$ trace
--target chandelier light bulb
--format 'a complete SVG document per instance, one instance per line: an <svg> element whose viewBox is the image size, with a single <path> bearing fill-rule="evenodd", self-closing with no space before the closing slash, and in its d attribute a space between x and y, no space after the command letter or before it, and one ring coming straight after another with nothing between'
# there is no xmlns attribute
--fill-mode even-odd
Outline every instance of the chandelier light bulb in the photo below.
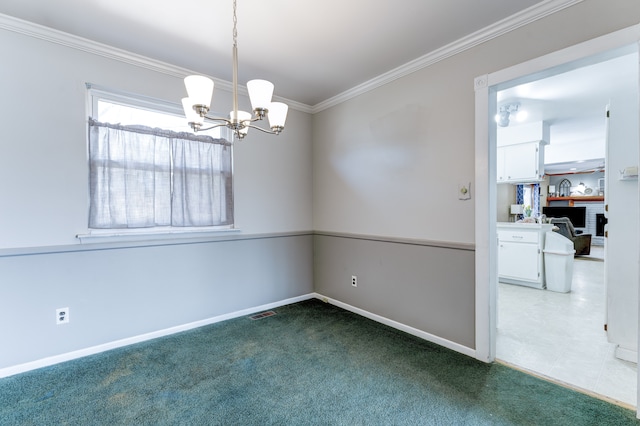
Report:
<svg viewBox="0 0 640 426"><path fill-rule="evenodd" d="M268 110L269 104L270 104L274 89L274 85L269 81L258 79L248 81L247 87L252 107L254 111L258 110Z"/></svg>
<svg viewBox="0 0 640 426"><path fill-rule="evenodd" d="M185 115L188 123L196 123L202 125L203 121L202 117L199 115L193 107L194 103L189 97L184 97L186 98L182 98L182 103Z"/></svg>
<svg viewBox="0 0 640 426"><path fill-rule="evenodd" d="M288 105L280 102L272 102L269 106L269 112L268 117L271 129L278 133L284 128L288 110Z"/></svg>
<svg viewBox="0 0 640 426"><path fill-rule="evenodd" d="M240 110L238 111L237 112L237 118L234 111L230 111L229 116L230 119L232 123L237 122L250 122L251 120L251 113L244 111Z"/></svg>
<svg viewBox="0 0 640 426"><path fill-rule="evenodd" d="M196 75L192 75L185 78L184 81L188 96L191 100L193 106L202 106L206 109L205 114L209 110L211 103L214 86L214 82L207 77Z"/></svg>

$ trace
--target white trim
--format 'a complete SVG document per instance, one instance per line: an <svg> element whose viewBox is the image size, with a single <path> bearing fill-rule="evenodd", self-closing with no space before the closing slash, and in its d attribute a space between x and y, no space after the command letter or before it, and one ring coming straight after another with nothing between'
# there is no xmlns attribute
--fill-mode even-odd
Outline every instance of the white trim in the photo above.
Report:
<svg viewBox="0 0 640 426"><path fill-rule="evenodd" d="M339 307L346 310L404 332L444 347L471 357L476 357L475 350L451 341L398 322L367 311L334 299L329 298L319 293L313 293L314 297L322 301Z"/></svg>
<svg viewBox="0 0 640 426"><path fill-rule="evenodd" d="M530 81L532 75L536 75L536 79L556 73L555 67L571 63L576 67L594 64L594 55L604 55L597 60L603 60L619 49L631 52L633 48L632 46L640 36L640 25L635 25L562 49L548 54L492 73L488 75L488 87L497 86L500 90Z"/></svg>
<svg viewBox="0 0 640 426"><path fill-rule="evenodd" d="M241 229L228 227L188 228L181 229L177 227L171 228L165 228L118 229L90 229L86 234L77 234L76 237L82 244L139 241L172 240L184 240L207 237L216 237L231 233L240 233Z"/></svg>
<svg viewBox="0 0 640 426"><path fill-rule="evenodd" d="M555 67L581 60L593 61L595 55L606 53L636 43L640 38L640 24L630 27L581 43L484 76L477 77L474 82L476 98L475 174L476 184L476 288L476 349L479 359L492 361L495 354L495 285L497 281L496 266L489 261L496 258L493 235L495 235L495 166L495 153L489 139L489 126L495 126L490 118L490 111L495 112L495 95L498 89L513 86L520 80L537 73L542 73ZM491 132L492 138L496 132Z"/></svg>
<svg viewBox="0 0 640 426"><path fill-rule="evenodd" d="M489 119L485 112L491 101L495 102L495 96L489 98L488 75L475 78L474 85L476 91L475 104L476 113L475 128L476 139L475 146L475 154L476 192L479 196L475 196L475 233L476 253L475 274L476 278L475 315L475 338L476 358L484 362L493 362L495 358L495 335L492 331L496 326L496 286L484 285L497 278L496 265L486 261L478 261L478 259L496 259L496 245L491 242L496 241L492 236L497 236L496 225L496 189L495 144L490 144L488 138L479 138L478 135L489 135L490 128L495 127L495 121ZM494 104L492 110L496 109Z"/></svg>
<svg viewBox="0 0 640 426"><path fill-rule="evenodd" d="M0 369L0 378L6 377L80 358L131 345L216 323L235 318L249 315L254 313L272 309L282 306L315 298L383 324L471 357L476 357L475 350L406 325L322 295L317 293L308 294L221 315L210 318L173 327L94 346L17 365Z"/></svg>
<svg viewBox="0 0 640 426"><path fill-rule="evenodd" d="M393 237L377 235L357 234L346 233L314 230L314 235L341 238L363 240L391 243L425 246L457 250L475 251L475 244L444 241Z"/></svg>
<svg viewBox="0 0 640 426"><path fill-rule="evenodd" d="M118 348L166 336L204 326L247 315L314 298L315 294L308 294L291 298L272 303L254 307L198 321L123 339L87 348L34 361L0 369L0 378L6 377L72 360Z"/></svg>
<svg viewBox="0 0 640 426"><path fill-rule="evenodd" d="M632 349L623 348L618 345L615 349L615 357L626 361L632 362L637 364L638 362L638 352L636 351L630 350Z"/></svg>
<svg viewBox="0 0 640 426"><path fill-rule="evenodd" d="M189 235L184 238L168 234L164 234L164 238L159 238L155 239L146 237L140 237L139 239L129 238L113 242L108 242L104 240L97 241L93 241L89 244L73 244L54 246L45 246L23 247L0 249L0 257L21 256L68 253L87 251L137 248L146 247L154 247L176 245L208 243L222 243L234 241L241 241L262 239L285 238L307 236L313 236L313 231L296 231L277 233L251 234L244 234L240 232L226 232L204 233L197 235Z"/></svg>
<svg viewBox="0 0 640 426"><path fill-rule="evenodd" d="M636 407L639 407L636 412L636 417L640 419L640 392L638 392L638 384L640 384L640 370L638 370L636 376ZM636 365L638 362L638 352L640 352L640 322L639 320L638 335L638 348L636 352ZM636 43L639 53L640 51L640 34ZM638 64L640 69L640 55L638 55ZM640 72L638 76L638 82L640 86ZM640 305L640 297L638 297L637 305ZM640 128L640 115L639 117L638 125ZM640 110L640 96L638 100ZM640 246L640 238L638 238L638 243ZM640 194L640 184L638 188ZM640 164L640 156L638 159ZM638 260L640 261L640 257Z"/></svg>
<svg viewBox="0 0 640 426"><path fill-rule="evenodd" d="M322 111L431 65L535 21L581 2L584 0L545 0L533 6L420 57L324 101L312 106L276 96L275 99L286 103L293 109L312 114ZM0 14L0 28L86 52L180 78L194 73L193 71L120 49L30 22L6 15ZM231 92L233 86L230 82L210 76L214 81L217 88ZM247 95L246 87L240 86L240 94Z"/></svg>
<svg viewBox="0 0 640 426"><path fill-rule="evenodd" d="M113 88L109 88L86 81L85 85L89 98L90 110L88 115L100 121L97 109L97 104L99 99L115 102L142 109L148 109L152 111L157 111L180 116L184 114L182 106L177 102L169 102L161 99L149 97L144 95L137 94Z"/></svg>
<svg viewBox="0 0 640 426"><path fill-rule="evenodd" d="M476 219L475 224L476 236L476 359L491 361L495 358L495 327L497 273L496 262L497 256L494 242L496 210L495 195L496 190L495 163L495 145L489 137L495 137L495 132L490 132L491 126L496 126L490 116L496 112L496 94L498 90L513 86L534 75L538 78L541 74L554 72L553 68L580 61L591 63L597 55L607 56L610 52L640 42L640 25L635 25L531 60L484 76L477 77L475 81L476 109L475 147L476 161ZM640 410L636 416L640 419Z"/></svg>
<svg viewBox="0 0 640 426"><path fill-rule="evenodd" d="M531 7L453 42L370 80L354 87L344 92L317 104L312 107L312 113L317 113L396 80L400 78L429 66L521 27L583 1L584 0L545 0Z"/></svg>
<svg viewBox="0 0 640 426"><path fill-rule="evenodd" d="M0 14L0 28L20 34L60 45L88 53L136 66L167 75L182 78L195 73L194 71L157 60L104 44L67 33L44 26L7 15ZM312 108L308 105L274 95L274 99L288 104L290 108L308 113L312 113ZM232 83L212 76L207 76L215 81L215 88L232 92ZM239 86L239 94L247 96L248 92L245 86Z"/></svg>

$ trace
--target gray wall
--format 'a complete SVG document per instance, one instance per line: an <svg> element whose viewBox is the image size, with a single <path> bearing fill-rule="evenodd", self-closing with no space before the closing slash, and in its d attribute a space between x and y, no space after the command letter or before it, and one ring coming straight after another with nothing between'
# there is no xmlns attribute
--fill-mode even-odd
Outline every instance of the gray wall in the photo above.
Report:
<svg viewBox="0 0 640 426"><path fill-rule="evenodd" d="M0 52L7 60L0 69L0 88L3 98L12 101L0 102L0 114L3 118L0 163L0 248L35 247L79 244L74 235L87 233L88 186L87 137L87 101L86 82L174 103L180 108L180 99L186 95L182 77L187 71L159 63L136 62L136 58L125 58L127 62L84 51L0 28ZM310 231L312 226L311 123L311 115L291 108L284 133L277 137L254 131L234 148L234 182L236 225L248 234L299 231ZM227 111L232 102L230 92L215 88L212 111ZM240 96L240 108L250 107L249 99ZM107 52L106 53L117 57L118 52Z"/></svg>
<svg viewBox="0 0 640 426"><path fill-rule="evenodd" d="M0 68L0 92L7 101L0 104L3 121L0 164L0 312L11 312L12 321L1 323L0 368L66 352L308 293L315 273L317 291L466 346L473 347L474 257L470 251L430 246L430 241L474 245L474 201L458 201L457 185L474 180L474 78L640 22L637 0L587 0L314 115L291 109L285 131L278 139L254 133L235 148L235 185L236 219L242 235L277 234L282 238L145 247L78 250L77 234L87 232L86 98L84 84L88 82L178 103L184 92L180 72L79 49L0 28L0 55L7 59ZM70 306L72 322L67 326L54 326L54 308ZM226 111L231 100L228 93L217 90L212 110ZM331 234L317 237L315 259L311 255L312 240L306 235L288 235L312 230ZM355 272L362 278L356 293L342 283ZM341 234L372 235L377 242L336 237ZM415 239L420 244L397 245L397 239ZM70 251L46 254L50 246ZM33 249L41 254L15 256ZM225 280L214 278L221 271ZM407 280L398 285L396 276Z"/></svg>
<svg viewBox="0 0 640 426"><path fill-rule="evenodd" d="M316 292L356 307L468 348L475 348L475 329L467 325L473 323L475 314L474 283L474 251L470 248L453 248L433 246L416 241L397 241L378 239L370 239L353 236L327 234L314 236L314 284ZM357 288L351 285L351 275L357 275ZM455 321L450 320L455 315Z"/></svg>
<svg viewBox="0 0 640 426"><path fill-rule="evenodd" d="M44 32L43 39L0 27L0 56L5 59L0 69L0 113L3 125L0 143L0 311L11 319L0 323L0 369L140 335L311 293L312 289L311 115L291 108L285 130L278 138L254 131L234 149L234 180L237 233L232 234L238 238L271 235L275 238L222 242L210 236L209 241L172 239L157 246L132 246L131 242L80 244L75 235L87 233L88 176L86 128L87 104L85 82L176 103L186 94L181 77L188 71L145 59L125 56L86 42L81 50ZM227 111L231 102L230 93L216 88L212 110ZM70 307L70 325L55 326L55 308ZM249 100L241 96L240 107L248 106Z"/></svg>
<svg viewBox="0 0 640 426"><path fill-rule="evenodd" d="M472 182L472 201L458 201L458 184L472 181L475 174L475 103L474 78L504 69L640 22L640 11L637 0L587 0L533 22L315 114L313 123L314 211L314 230L331 234L354 234L388 240L407 238L426 242L435 241L468 244L475 243L474 182ZM420 324L426 332L447 323L441 337L473 346L465 330L475 330L474 316L460 310L476 297L472 278L464 272L473 269L474 256L452 256L450 252L431 249L428 254L443 261L431 263L430 275L447 279L433 280L421 296L432 306L437 306L439 315ZM347 293L343 288L344 276L361 267L359 246L353 248L351 242L339 240L331 243L346 256L318 256L315 266L316 288L330 298L348 297L351 305L396 318L426 316L425 311L401 297L389 298L379 288L395 286L393 276L382 274L376 280L377 290ZM424 276L424 258L417 256L403 265L402 276ZM470 280L462 284L450 286L449 281ZM365 265L373 269L376 265L370 262ZM396 290L412 292L413 288Z"/></svg>
<svg viewBox="0 0 640 426"><path fill-rule="evenodd" d="M0 369L145 334L311 293L312 288L312 235L300 235L240 240L89 250L0 257L2 285L1 313L12 320L1 323L2 349L0 356ZM55 308L70 307L70 324L55 325Z"/></svg>

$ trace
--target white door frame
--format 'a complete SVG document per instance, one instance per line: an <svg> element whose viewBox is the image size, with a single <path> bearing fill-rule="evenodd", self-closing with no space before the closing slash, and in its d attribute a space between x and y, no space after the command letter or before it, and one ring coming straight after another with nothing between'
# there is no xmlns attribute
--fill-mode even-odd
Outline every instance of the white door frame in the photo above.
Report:
<svg viewBox="0 0 640 426"><path fill-rule="evenodd" d="M496 111L496 95L498 91L553 74L557 68L570 63L592 63L594 56L601 55L605 59L608 52L627 46L640 43L640 25L636 25L555 52L493 73L477 77L474 82L475 88L475 174L476 186L475 209L475 230L476 258L475 262L476 284L475 308L476 312L475 348L476 358L485 362L491 362L495 360L496 340L497 281L496 184L496 124L492 117Z"/></svg>

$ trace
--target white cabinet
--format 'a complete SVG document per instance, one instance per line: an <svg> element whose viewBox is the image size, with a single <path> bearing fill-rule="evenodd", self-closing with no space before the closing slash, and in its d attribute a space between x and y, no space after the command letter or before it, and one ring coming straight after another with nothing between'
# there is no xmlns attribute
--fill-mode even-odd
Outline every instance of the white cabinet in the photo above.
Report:
<svg viewBox="0 0 640 426"><path fill-rule="evenodd" d="M497 183L523 183L540 181L544 179L544 145L547 143L543 141L535 141L497 147Z"/></svg>
<svg viewBox="0 0 640 426"><path fill-rule="evenodd" d="M518 126L498 127L497 132L497 183L525 183L542 181L544 176L544 146L549 143L549 124L541 121Z"/></svg>
<svg viewBox="0 0 640 426"><path fill-rule="evenodd" d="M499 256L500 260L499 267L499 276L502 278L510 278L534 283L538 281L542 271L540 265L536 260L538 257L538 248L537 244L527 244L501 241L499 245ZM529 259L525 263L519 259Z"/></svg>
<svg viewBox="0 0 640 426"><path fill-rule="evenodd" d="M539 288L545 288L544 274L543 251L546 232L552 229L552 224L497 223L498 239L498 276L500 282L516 284Z"/></svg>

